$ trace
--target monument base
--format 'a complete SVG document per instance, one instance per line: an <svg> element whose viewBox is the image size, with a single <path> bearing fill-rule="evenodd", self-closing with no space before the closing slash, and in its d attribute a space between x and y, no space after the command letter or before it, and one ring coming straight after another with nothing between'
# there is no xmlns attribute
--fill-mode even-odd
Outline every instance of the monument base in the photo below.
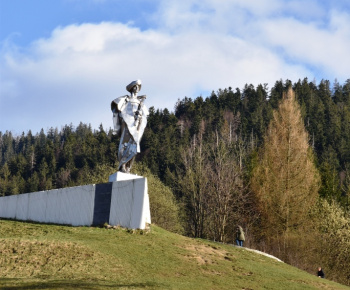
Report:
<svg viewBox="0 0 350 290"><path fill-rule="evenodd" d="M128 225L127 228L136 228L145 229L147 224L151 223L150 207L149 200L147 178L141 176L120 172L116 172L109 177L109 182L112 182L113 186L112 192L116 192L112 196L110 209L109 224L114 225Z"/></svg>

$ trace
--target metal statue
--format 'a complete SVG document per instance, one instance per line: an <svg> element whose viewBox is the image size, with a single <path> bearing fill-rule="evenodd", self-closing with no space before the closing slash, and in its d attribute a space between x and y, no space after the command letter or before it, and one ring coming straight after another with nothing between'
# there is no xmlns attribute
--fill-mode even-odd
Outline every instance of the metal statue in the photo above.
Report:
<svg viewBox="0 0 350 290"><path fill-rule="evenodd" d="M118 152L118 156L119 164L118 171L129 173L136 155L140 152L140 141L147 123L148 110L144 104L146 97L145 95L137 96L137 95L141 88L141 80L137 80L130 83L125 89L132 94L119 97L112 101L111 105L111 109L113 113L113 123L115 132L120 136L120 140Z"/></svg>

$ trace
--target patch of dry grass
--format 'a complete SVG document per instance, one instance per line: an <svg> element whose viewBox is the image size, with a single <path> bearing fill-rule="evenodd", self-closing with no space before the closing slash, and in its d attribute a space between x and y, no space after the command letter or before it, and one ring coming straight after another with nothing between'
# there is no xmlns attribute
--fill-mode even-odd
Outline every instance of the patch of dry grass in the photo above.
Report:
<svg viewBox="0 0 350 290"><path fill-rule="evenodd" d="M108 257L101 254L102 253L92 251L89 247L81 245L75 242L38 241L7 239L0 239L0 265L6 265L6 267L2 267L1 276L8 278L16 278L20 272L20 277L40 277L42 278L54 276L56 278L64 278L85 277L91 272L96 272L96 279L104 278L99 273L98 268L106 267L108 263ZM114 262L110 270L123 272L122 266Z"/></svg>

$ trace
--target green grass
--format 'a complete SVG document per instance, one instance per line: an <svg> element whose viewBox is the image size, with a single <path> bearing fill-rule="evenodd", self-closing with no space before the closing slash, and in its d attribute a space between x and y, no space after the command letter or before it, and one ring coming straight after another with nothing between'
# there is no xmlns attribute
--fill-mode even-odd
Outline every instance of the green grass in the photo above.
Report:
<svg viewBox="0 0 350 290"><path fill-rule="evenodd" d="M171 233L153 225L150 231L130 231L123 229L112 229L85 227L71 227L0 220L0 289L95 289L104 288L139 289L143 288L154 289L350 289L350 288L309 274L298 269L259 254L253 253L244 249L198 239L192 239Z"/></svg>

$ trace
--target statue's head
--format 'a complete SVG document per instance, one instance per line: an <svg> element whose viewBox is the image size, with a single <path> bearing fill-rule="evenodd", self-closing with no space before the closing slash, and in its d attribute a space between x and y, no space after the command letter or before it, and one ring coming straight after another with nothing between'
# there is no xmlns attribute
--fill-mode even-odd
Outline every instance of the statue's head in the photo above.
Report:
<svg viewBox="0 0 350 290"><path fill-rule="evenodd" d="M137 80L130 83L130 84L126 86L126 90L131 93L132 93L135 88L137 90L136 93L140 91L141 89L141 80Z"/></svg>

